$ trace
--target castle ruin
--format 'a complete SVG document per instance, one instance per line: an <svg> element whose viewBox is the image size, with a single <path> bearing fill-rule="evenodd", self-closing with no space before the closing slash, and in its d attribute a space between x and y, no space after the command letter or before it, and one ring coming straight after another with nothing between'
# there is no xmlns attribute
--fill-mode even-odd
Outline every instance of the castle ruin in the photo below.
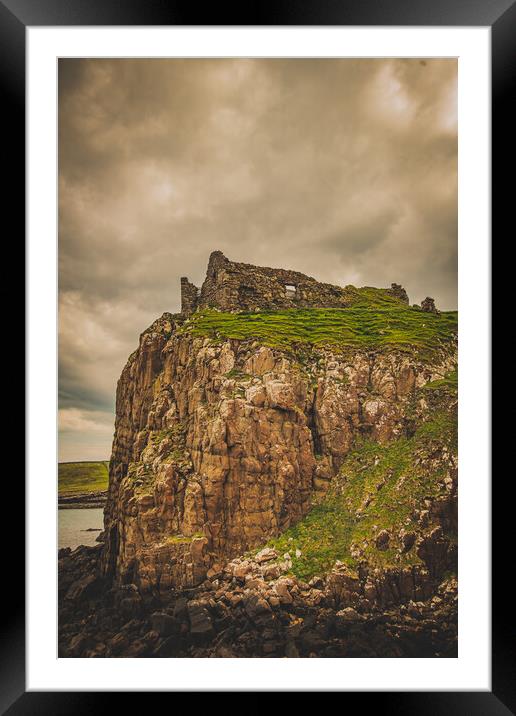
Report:
<svg viewBox="0 0 516 716"><path fill-rule="evenodd" d="M198 308L211 307L227 312L239 311L276 310L294 308L342 308L351 304L352 296L349 289L318 281L297 271L254 266L249 264L233 262L226 258L221 251L214 251L210 256L205 280L200 289L190 282L187 277L181 277L181 312L185 315L189 315ZM390 294L408 304L409 299L405 290L399 284L391 284Z"/></svg>

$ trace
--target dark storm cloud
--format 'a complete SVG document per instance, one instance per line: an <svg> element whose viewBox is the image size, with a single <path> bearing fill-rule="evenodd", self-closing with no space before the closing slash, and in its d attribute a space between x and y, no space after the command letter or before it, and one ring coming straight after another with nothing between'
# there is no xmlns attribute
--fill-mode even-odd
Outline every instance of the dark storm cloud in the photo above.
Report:
<svg viewBox="0 0 516 716"><path fill-rule="evenodd" d="M456 61L450 60L187 60L61 60L59 68L59 228L62 456L106 458L112 434L112 409L117 378L129 353L136 347L138 335L156 316L179 308L179 277L184 274L200 285L210 251L221 248L232 260L297 269L331 283L387 286L393 281L403 283L414 302L432 294L441 308L456 308L457 206Z"/></svg>

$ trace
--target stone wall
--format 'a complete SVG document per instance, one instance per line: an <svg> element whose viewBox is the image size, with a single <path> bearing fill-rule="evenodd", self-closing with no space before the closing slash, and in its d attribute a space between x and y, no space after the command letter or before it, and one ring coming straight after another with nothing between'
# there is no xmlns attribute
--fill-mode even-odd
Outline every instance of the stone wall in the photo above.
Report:
<svg viewBox="0 0 516 716"><path fill-rule="evenodd" d="M400 285L392 282L389 292L391 295L397 298L403 302L407 304L409 303L409 298L407 293L405 289Z"/></svg>
<svg viewBox="0 0 516 716"><path fill-rule="evenodd" d="M192 313L197 307L199 295L199 289L189 281L187 277L181 277L181 312L186 315Z"/></svg>
<svg viewBox="0 0 516 716"><path fill-rule="evenodd" d="M181 279L182 313L188 315L198 307L210 307L225 311L235 311L274 310L294 308L343 308L352 304L355 293L352 287L342 287L322 282L296 271L255 266L231 261L220 251L215 251L210 255L206 277L200 290L185 277ZM387 293L408 304L408 295L401 285L393 283Z"/></svg>
<svg viewBox="0 0 516 716"><path fill-rule="evenodd" d="M427 297L422 301L421 306L422 310L426 312L434 313L438 313L438 311L435 305L435 303L434 299L430 297Z"/></svg>
<svg viewBox="0 0 516 716"><path fill-rule="evenodd" d="M219 250L211 254L206 278L201 289L199 305L216 307L225 311L265 309L277 309L311 307L343 307L350 304L350 297L346 289L317 281L299 272L287 270L253 266L249 264L230 262Z"/></svg>

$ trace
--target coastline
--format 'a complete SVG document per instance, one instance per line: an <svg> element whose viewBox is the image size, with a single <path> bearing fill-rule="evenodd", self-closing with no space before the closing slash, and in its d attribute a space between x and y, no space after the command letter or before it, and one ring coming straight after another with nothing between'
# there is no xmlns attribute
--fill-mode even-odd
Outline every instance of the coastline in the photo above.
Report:
<svg viewBox="0 0 516 716"><path fill-rule="evenodd" d="M107 490L84 493L75 493L62 495L58 495L58 509L81 509L102 508L105 506L107 498Z"/></svg>

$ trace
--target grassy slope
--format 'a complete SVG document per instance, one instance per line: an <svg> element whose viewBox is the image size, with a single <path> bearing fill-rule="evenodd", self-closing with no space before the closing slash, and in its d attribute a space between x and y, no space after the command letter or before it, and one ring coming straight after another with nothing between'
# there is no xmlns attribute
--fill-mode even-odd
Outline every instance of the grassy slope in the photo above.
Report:
<svg viewBox="0 0 516 716"><path fill-rule="evenodd" d="M452 453L457 450L457 417L454 402L457 392L457 372L444 379L427 385L421 389L420 395L434 393L434 409L412 437L404 437L385 445L364 440L347 457L338 476L323 501L315 505L305 518L277 538L267 543L282 554L288 552L292 559L292 573L305 580L315 575L325 573L338 559L352 567L356 565L351 550L352 545L366 545L363 555L369 563L379 566L400 566L419 563L415 550L399 555L400 542L395 538L391 540L390 548L384 551L377 550L372 537L383 529L392 530L390 534L397 535L402 527L408 532L419 530L413 515L414 509L424 508L424 500L445 493L442 482L445 475L442 471L429 469L426 460L445 447ZM296 558L296 549L302 553Z"/></svg>
<svg viewBox="0 0 516 716"><path fill-rule="evenodd" d="M383 289L353 289L355 297L350 307L341 309L298 309L249 313L224 313L207 309L194 314L184 325L181 330L195 336L207 336L213 338L255 339L266 345L287 348L295 344L329 345L337 347L395 347L402 350L418 350L423 353L430 353L436 348L453 340L457 332L457 312L427 313L417 308L411 307L390 296Z"/></svg>
<svg viewBox="0 0 516 716"><path fill-rule="evenodd" d="M58 490L60 495L76 493L85 493L106 490L108 486L108 473L109 461L101 461L99 462L75 462L59 463L58 468Z"/></svg>

